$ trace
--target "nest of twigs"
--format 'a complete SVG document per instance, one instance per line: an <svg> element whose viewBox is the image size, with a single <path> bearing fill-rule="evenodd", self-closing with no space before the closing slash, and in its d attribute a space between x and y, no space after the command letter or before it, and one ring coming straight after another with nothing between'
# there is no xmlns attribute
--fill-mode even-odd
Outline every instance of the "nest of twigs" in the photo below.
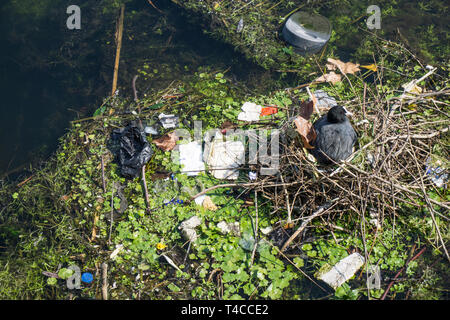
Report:
<svg viewBox="0 0 450 320"><path fill-rule="evenodd" d="M356 115L350 119L359 136L358 143L352 156L345 161L328 166L318 165L305 148L298 134L292 134L292 120L287 121L281 129L279 174L262 176L260 183L255 187L256 191L274 203L273 213L278 213L280 217L279 227L285 234L285 239L281 243L281 251L292 250L307 237L307 230L313 226L311 221L321 219L320 227L331 231L341 228L333 224L337 216L357 214L365 229L379 230L383 228L385 218L407 217L413 211L426 211L431 217L437 232L436 247L442 249L448 257L445 241L436 222L437 216L448 221L449 203L433 200L429 195L430 189L445 199L442 189L438 189L427 174L426 166L435 155L435 151L440 148L441 157L448 160L448 149L445 149L449 125L448 104L444 102L450 93L449 89L401 98L382 98L378 96L360 101L340 102ZM294 116L299 111L294 108L291 112Z"/></svg>

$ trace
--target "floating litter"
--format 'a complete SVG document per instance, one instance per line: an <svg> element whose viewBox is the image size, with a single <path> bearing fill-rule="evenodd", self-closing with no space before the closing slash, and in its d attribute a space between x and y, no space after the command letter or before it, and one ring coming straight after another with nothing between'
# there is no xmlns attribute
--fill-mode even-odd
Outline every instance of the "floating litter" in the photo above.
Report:
<svg viewBox="0 0 450 320"><path fill-rule="evenodd" d="M287 20L283 28L282 33L284 40L295 48L298 53L302 54L313 53L317 53L323 48L330 38L331 34L331 23L324 17L316 14L299 11L291 15Z"/></svg>
<svg viewBox="0 0 450 320"><path fill-rule="evenodd" d="M346 257L341 260L325 273L319 272L318 279L319 279L325 282L336 290L340 286L352 277L361 267L365 262L365 258L358 253L354 253Z"/></svg>
<svg viewBox="0 0 450 320"><path fill-rule="evenodd" d="M431 157L427 159L426 166L426 174L430 177L432 182L439 188L446 187L447 185L448 177L448 173L447 173L443 163L441 160L432 161Z"/></svg>
<svg viewBox="0 0 450 320"><path fill-rule="evenodd" d="M81 279L82 282L89 283L93 281L93 275L91 273L87 272L86 272L82 274Z"/></svg>

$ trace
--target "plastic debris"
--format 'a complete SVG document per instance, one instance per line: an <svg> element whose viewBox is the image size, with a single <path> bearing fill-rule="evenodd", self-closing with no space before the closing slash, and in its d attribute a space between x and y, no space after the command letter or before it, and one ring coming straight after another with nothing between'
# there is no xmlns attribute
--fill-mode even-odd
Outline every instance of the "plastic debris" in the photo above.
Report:
<svg viewBox="0 0 450 320"><path fill-rule="evenodd" d="M300 134L303 144L307 149L311 149L315 148L311 145L315 140L317 136L313 125L309 120L312 114L313 110L313 100L308 102L302 102L300 106L299 112L299 116L295 118L294 123L296 127L296 131Z"/></svg>
<svg viewBox="0 0 450 320"><path fill-rule="evenodd" d="M168 129L169 128L176 128L177 124L178 124L179 118L172 114L167 115L163 113L162 113L157 117L161 120L160 121L164 128Z"/></svg>
<svg viewBox="0 0 450 320"><path fill-rule="evenodd" d="M219 228L221 233L225 235L226 234L231 233L234 235L239 237L240 235L240 226L239 222L232 222L228 223L224 221L222 221L218 223L217 226Z"/></svg>
<svg viewBox="0 0 450 320"><path fill-rule="evenodd" d="M243 18L241 18L238 23L236 30L237 34L238 33L242 32L244 25L244 23Z"/></svg>
<svg viewBox="0 0 450 320"><path fill-rule="evenodd" d="M243 249L248 251L252 251L255 244L255 240L253 236L248 234L244 234L244 236L240 239L239 244Z"/></svg>
<svg viewBox="0 0 450 320"><path fill-rule="evenodd" d="M431 158L428 158L426 164L426 174L430 176L432 182L439 188L446 187L447 185L448 178L448 174L443 166L443 164L441 160L437 160L433 163Z"/></svg>
<svg viewBox="0 0 450 320"><path fill-rule="evenodd" d="M422 93L423 91L423 89L419 86L416 84L416 80L414 80L410 82L402 85L403 89L404 87L404 93L399 97L402 99L410 98L414 98L415 95L418 95Z"/></svg>
<svg viewBox="0 0 450 320"><path fill-rule="evenodd" d="M182 229L182 234L185 239L188 240L192 242L196 241L198 237L197 232L193 229L185 228L187 229Z"/></svg>
<svg viewBox="0 0 450 320"><path fill-rule="evenodd" d="M260 116L265 116L274 114L278 113L278 108L276 107L263 107L261 111Z"/></svg>
<svg viewBox="0 0 450 320"><path fill-rule="evenodd" d="M322 108L329 108L333 107L337 105L335 98L329 96L325 91L321 90L318 90L314 92L314 94L317 99L317 107Z"/></svg>
<svg viewBox="0 0 450 320"><path fill-rule="evenodd" d="M93 279L93 275L91 273L87 272L83 273L81 277L81 281L85 283L91 283Z"/></svg>
<svg viewBox="0 0 450 320"><path fill-rule="evenodd" d="M369 162L372 168L375 168L376 161L375 157L372 153L368 153L367 155L367 159Z"/></svg>
<svg viewBox="0 0 450 320"><path fill-rule="evenodd" d="M147 126L144 128L144 132L147 134L153 135L157 135L158 133L157 129L153 126Z"/></svg>
<svg viewBox="0 0 450 320"><path fill-rule="evenodd" d="M163 206L166 206L170 204L182 204L184 203L183 200L175 199L173 199L163 204Z"/></svg>
<svg viewBox="0 0 450 320"><path fill-rule="evenodd" d="M181 170L182 173L186 173L189 176L197 176L200 172L205 170L205 165L202 158L202 147L199 143L194 141L186 144L179 145L180 157L180 164L184 166Z"/></svg>
<svg viewBox="0 0 450 320"><path fill-rule="evenodd" d="M420 86L416 85L421 82L434 73L437 69L438 68L432 68L429 72L420 78L419 79L415 79L409 82L402 85L404 89L404 90L403 94L398 98L402 99L406 99L415 98L418 94L422 94L423 90Z"/></svg>
<svg viewBox="0 0 450 320"><path fill-rule="evenodd" d="M270 226L263 228L260 229L261 233L264 233L262 234L266 235L270 234L273 230L274 229Z"/></svg>
<svg viewBox="0 0 450 320"><path fill-rule="evenodd" d="M168 178L170 177L168 177L164 179L159 179L155 181L154 182L153 186L152 191L157 194L163 193L165 191L169 188L178 188L177 182Z"/></svg>
<svg viewBox="0 0 450 320"><path fill-rule="evenodd" d="M182 272L182 270L177 266L176 265L173 261L173 260L168 257L167 255L163 254L162 255L170 265L178 271Z"/></svg>
<svg viewBox="0 0 450 320"><path fill-rule="evenodd" d="M193 186L189 186L185 185L181 186L181 190L179 190L183 193L187 193L190 197L193 197L206 189L200 179L195 179L195 185ZM202 205L203 202L207 194L203 194L194 198L195 203L198 205Z"/></svg>
<svg viewBox="0 0 450 320"><path fill-rule="evenodd" d="M152 149L146 138L145 134L136 124L132 124L124 128L114 130L112 135L114 140L118 140L120 147L118 156L118 160L122 175L128 178L133 178L139 175L143 166L149 161L153 153Z"/></svg>
<svg viewBox="0 0 450 320"><path fill-rule="evenodd" d="M369 124L370 122L366 119L364 119L360 121L355 124L356 127L357 125L357 127L364 124Z"/></svg>
<svg viewBox="0 0 450 320"><path fill-rule="evenodd" d="M374 72L377 72L378 68L376 64L372 64L368 65L360 65L360 67L367 69Z"/></svg>
<svg viewBox="0 0 450 320"><path fill-rule="evenodd" d="M377 211L372 208L371 207L370 214L370 218L369 223L370 223L376 227L377 229L381 229L381 225L379 220L379 216L377 212Z"/></svg>
<svg viewBox="0 0 450 320"><path fill-rule="evenodd" d="M117 245L115 250L111 253L110 258L110 259L114 260L118 254L119 254L121 250L122 251L124 247L123 244L118 244L120 245Z"/></svg>
<svg viewBox="0 0 450 320"><path fill-rule="evenodd" d="M203 156L210 169L210 173L217 179L225 179L236 180L239 175L239 171L236 169L244 162L245 154L245 148L242 141L222 141L223 137L221 133L217 133L215 138L211 144L205 148L205 151Z"/></svg>
<svg viewBox="0 0 450 320"><path fill-rule="evenodd" d="M199 226L201 222L200 218L196 216L193 216L180 224L179 229L181 230L182 234L186 240L193 242L198 238L198 236L195 230L195 228Z"/></svg>
<svg viewBox="0 0 450 320"><path fill-rule="evenodd" d="M250 171L248 175L250 180L252 180L252 181L257 179L257 172Z"/></svg>
<svg viewBox="0 0 450 320"><path fill-rule="evenodd" d="M320 273L317 279L324 281L334 289L336 289L344 283L349 279L364 265L365 261L364 257L356 252L340 260L337 264L335 264L330 270L325 273Z"/></svg>
<svg viewBox="0 0 450 320"><path fill-rule="evenodd" d="M317 135L312 123L310 121L303 118L299 116L294 121L294 123L296 127L297 132L299 133L303 143L304 147L308 149L314 149L314 146L310 145L316 140Z"/></svg>
<svg viewBox="0 0 450 320"><path fill-rule="evenodd" d="M239 242L239 244L244 250L252 252L255 246L255 240L252 234L245 233L241 238ZM262 239L258 241L257 246L257 252L260 252L270 246Z"/></svg>
<svg viewBox="0 0 450 320"><path fill-rule="evenodd" d="M317 53L328 41L331 35L331 24L325 17L315 14L299 11L297 11L288 18L283 28L282 33L284 40L293 46L297 52L302 54L313 53Z"/></svg>
<svg viewBox="0 0 450 320"><path fill-rule="evenodd" d="M262 110L262 106L256 104L251 102L245 102L242 107L241 106L242 111L238 116L238 120L251 122L252 121L259 121L261 112Z"/></svg>
<svg viewBox="0 0 450 320"><path fill-rule="evenodd" d="M115 181L111 184L113 185L114 193L114 197L118 197L120 200L119 207L114 207L113 210L113 216L112 214L113 220L119 219L118 218L127 210L128 206L128 201L123 191L125 187L126 186L122 186L119 182ZM106 220L110 221L111 220L111 216L112 215L109 214L105 215ZM90 204L88 204L88 206L93 206Z"/></svg>
<svg viewBox="0 0 450 320"><path fill-rule="evenodd" d="M201 223L201 222L200 218L196 216L192 216L192 217L188 219L181 223L180 227L178 228L183 229L193 229L200 225Z"/></svg>
<svg viewBox="0 0 450 320"><path fill-rule="evenodd" d="M203 196L196 197L195 200L194 200L196 204L201 205L202 205L204 200L206 197L206 195L201 195Z"/></svg>

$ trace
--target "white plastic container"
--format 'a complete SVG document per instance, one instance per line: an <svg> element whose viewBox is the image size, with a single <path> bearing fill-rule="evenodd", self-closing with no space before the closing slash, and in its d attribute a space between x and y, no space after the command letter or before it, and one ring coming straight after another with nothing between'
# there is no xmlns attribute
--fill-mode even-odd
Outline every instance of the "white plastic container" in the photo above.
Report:
<svg viewBox="0 0 450 320"><path fill-rule="evenodd" d="M320 51L323 48L330 38L331 34L331 25L328 19L320 15L299 11L291 15L287 20L283 28L282 33L284 40L294 47L296 52L301 54L316 53Z"/></svg>

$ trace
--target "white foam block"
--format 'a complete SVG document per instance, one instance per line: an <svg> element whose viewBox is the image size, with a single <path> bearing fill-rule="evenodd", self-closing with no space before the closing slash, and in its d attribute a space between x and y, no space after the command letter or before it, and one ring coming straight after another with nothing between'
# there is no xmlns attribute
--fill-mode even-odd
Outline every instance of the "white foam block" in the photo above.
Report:
<svg viewBox="0 0 450 320"><path fill-rule="evenodd" d="M335 289L340 286L354 275L361 267L365 261L364 257L358 253L354 253L342 259L327 272L319 276L319 279L325 282Z"/></svg>
<svg viewBox="0 0 450 320"><path fill-rule="evenodd" d="M196 142L191 142L187 144L183 144L179 145L180 157L180 164L183 166L180 172L185 173L189 176L197 176L201 172L205 170L205 165L202 159L202 145Z"/></svg>

